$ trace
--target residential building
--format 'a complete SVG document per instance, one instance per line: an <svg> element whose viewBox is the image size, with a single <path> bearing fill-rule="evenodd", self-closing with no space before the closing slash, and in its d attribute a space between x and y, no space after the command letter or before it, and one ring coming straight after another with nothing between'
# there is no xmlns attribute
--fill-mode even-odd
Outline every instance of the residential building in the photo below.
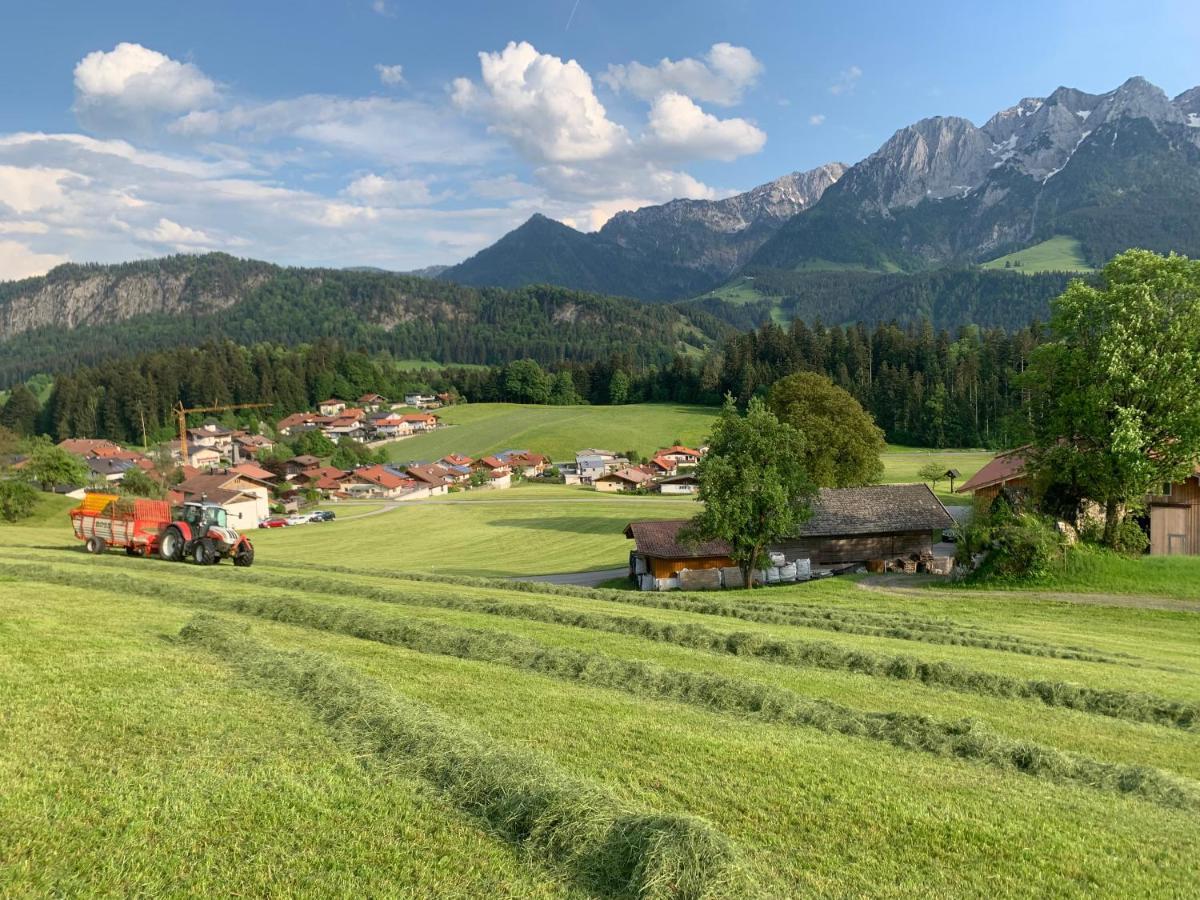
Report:
<svg viewBox="0 0 1200 900"><path fill-rule="evenodd" d="M352 497L369 497L385 499L396 499L407 489L413 487L413 482L382 465L375 465L354 470L340 479L343 491Z"/></svg>
<svg viewBox="0 0 1200 900"><path fill-rule="evenodd" d="M576 465L581 483L591 483L596 479L617 469L628 465L628 460L610 451L593 448L589 448L576 452Z"/></svg>
<svg viewBox="0 0 1200 900"><path fill-rule="evenodd" d="M234 527L243 528L253 527L269 515L270 484L264 480L228 469L190 476L173 489L182 496L185 502L207 500L224 506L233 520Z"/></svg>
<svg viewBox="0 0 1200 900"><path fill-rule="evenodd" d="M660 479L657 483L660 493L667 495L697 494L699 490L699 478L695 475L690 473Z"/></svg>
<svg viewBox="0 0 1200 900"><path fill-rule="evenodd" d="M1028 447L1022 447L999 454L987 463L969 479L955 490L955 493L972 494L977 502L991 503L1002 492L1012 501L1018 502L1028 496L1031 486L1031 480L1025 470Z"/></svg>
<svg viewBox="0 0 1200 900"><path fill-rule="evenodd" d="M331 398L318 403L318 409L321 415L331 417L337 416L347 409L348 404L344 401L335 398Z"/></svg>
<svg viewBox="0 0 1200 900"><path fill-rule="evenodd" d="M377 411L388 404L388 399L377 393L367 393L358 398L358 405L368 412L373 412Z"/></svg>
<svg viewBox="0 0 1200 900"><path fill-rule="evenodd" d="M116 455L122 452L123 448L111 441L103 439L89 439L73 438L60 441L57 446L67 452L80 457L103 457Z"/></svg>
<svg viewBox="0 0 1200 900"><path fill-rule="evenodd" d="M197 469L206 469L219 464L221 460L220 452L211 447L199 446L188 443L188 458L182 461L179 440L170 441L167 445L172 458Z"/></svg>
<svg viewBox="0 0 1200 900"><path fill-rule="evenodd" d="M656 458L661 458L672 461L677 465L696 465L704 454L699 450L679 445L671 447L659 450L655 455Z"/></svg>
<svg viewBox="0 0 1200 900"><path fill-rule="evenodd" d="M600 477L593 479L593 485L596 491L605 492L627 492L636 490L640 488L649 488L653 483L653 477L642 469L626 467L609 473Z"/></svg>
<svg viewBox="0 0 1200 900"><path fill-rule="evenodd" d="M413 427L403 416L391 411L378 411L367 416L366 425L368 432L375 439L388 439L408 436L413 433Z"/></svg>
<svg viewBox="0 0 1200 900"><path fill-rule="evenodd" d="M439 418L435 415L427 413L417 413L413 414L403 414L402 419L409 424L415 432L431 431L437 428L439 423Z"/></svg>
<svg viewBox="0 0 1200 900"><path fill-rule="evenodd" d="M188 444L215 449L224 458L228 458L232 452L233 438L233 431L213 421L209 421L197 428L187 429Z"/></svg>

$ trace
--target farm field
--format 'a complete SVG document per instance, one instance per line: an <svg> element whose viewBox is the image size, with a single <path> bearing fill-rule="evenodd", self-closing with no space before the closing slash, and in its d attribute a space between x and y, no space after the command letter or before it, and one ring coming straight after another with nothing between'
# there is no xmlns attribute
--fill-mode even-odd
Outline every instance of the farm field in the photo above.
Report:
<svg viewBox="0 0 1200 900"><path fill-rule="evenodd" d="M982 269L1002 269L1009 268L1013 271L1029 274L1044 272L1070 272L1089 273L1096 271L1087 264L1083 257L1080 243L1077 239L1063 235L1057 235L1047 240L1020 251L1014 252L982 264Z"/></svg>
<svg viewBox="0 0 1200 900"><path fill-rule="evenodd" d="M933 461L944 464L946 469L953 468L959 470L961 477L956 480L955 486L959 487L995 456L991 451L947 449L936 450L889 445L881 457L884 465L884 483L907 483L921 481L918 473L922 466ZM945 505L971 505L971 495L951 494L949 481L940 481L934 492Z"/></svg>
<svg viewBox="0 0 1200 900"><path fill-rule="evenodd" d="M646 454L672 443L676 437L689 444L701 443L718 411L712 407L653 404L634 404L622 406L568 406L564 407L494 403L454 405L438 412L448 427L426 435L418 435L386 446L390 457L396 461L432 461L452 452L475 456L505 449L524 449L544 453L556 461L573 460L576 451L589 445L619 452L631 449Z"/></svg>
<svg viewBox="0 0 1200 900"><path fill-rule="evenodd" d="M1031 896L1183 896L1191 892L1200 826L1200 636L1195 613L1031 601L1019 592L986 597L963 591L891 592L836 580L742 594L660 596L405 575L406 556L364 547L356 528L401 521L408 509L343 524L299 528L260 537L260 562L249 571L84 554L48 503L34 526L0 526L0 786L0 894L218 893L234 879L245 893L532 897ZM517 515L514 503L442 506L474 516ZM575 516L576 502L533 506L550 521ZM625 510L648 501L622 498L595 505ZM317 553L309 535L347 543Z"/></svg>

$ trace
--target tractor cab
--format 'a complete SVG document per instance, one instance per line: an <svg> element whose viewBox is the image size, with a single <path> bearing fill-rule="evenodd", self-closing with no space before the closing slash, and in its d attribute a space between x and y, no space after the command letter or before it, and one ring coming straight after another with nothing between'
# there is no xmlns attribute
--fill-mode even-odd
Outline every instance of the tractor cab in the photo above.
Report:
<svg viewBox="0 0 1200 900"><path fill-rule="evenodd" d="M219 528L228 528L228 512L222 507L213 503L205 502L191 502L183 505L180 518L190 525L197 527L206 527L215 526Z"/></svg>

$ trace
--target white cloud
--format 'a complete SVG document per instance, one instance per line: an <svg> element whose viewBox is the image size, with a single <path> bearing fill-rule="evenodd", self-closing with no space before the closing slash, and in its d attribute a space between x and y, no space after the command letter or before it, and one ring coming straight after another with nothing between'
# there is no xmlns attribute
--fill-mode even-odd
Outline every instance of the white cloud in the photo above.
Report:
<svg viewBox="0 0 1200 900"><path fill-rule="evenodd" d="M527 42L510 42L502 52L480 53L481 81L479 85L465 78L455 79L451 98L460 109L481 114L490 121L490 130L508 137L526 157L539 162L564 163L598 159L610 155L627 143L628 138L623 128L610 120L605 109L596 96L590 76L576 61L540 53Z"/></svg>
<svg viewBox="0 0 1200 900"><path fill-rule="evenodd" d="M432 193L426 180L414 178L397 179L369 173L354 180L346 188L343 193L351 198L374 205L405 207L429 205L439 199Z"/></svg>
<svg viewBox="0 0 1200 900"><path fill-rule="evenodd" d="M55 254L42 254L33 252L25 245L14 241L0 240L0 280L19 279L44 274L52 268L67 261L66 257Z"/></svg>
<svg viewBox="0 0 1200 900"><path fill-rule="evenodd" d="M178 114L210 104L218 98L217 85L193 64L176 61L161 53L136 43L121 42L111 51L95 51L86 55L75 67L76 113L82 120L99 127L123 124L145 124L160 114Z"/></svg>
<svg viewBox="0 0 1200 900"><path fill-rule="evenodd" d="M0 164L0 207L6 206L17 213L23 214L49 207L61 206L65 197L61 182L73 174L67 170L41 167L41 166L26 168Z"/></svg>
<svg viewBox="0 0 1200 900"><path fill-rule="evenodd" d="M405 79L403 73L403 66L399 64L391 65L380 64L375 64L375 69L382 84L389 86L397 86L405 84Z"/></svg>
<svg viewBox="0 0 1200 900"><path fill-rule="evenodd" d="M813 126L821 126L825 121L827 117L823 114L814 114L809 116L809 124Z"/></svg>
<svg viewBox="0 0 1200 900"><path fill-rule="evenodd" d="M665 57L652 67L635 62L624 65L611 65L599 79L615 91L627 90L635 96L647 100L669 91L685 94L697 100L728 106L740 102L745 91L755 84L764 67L747 48L721 42L713 45L703 59L686 58L676 61Z"/></svg>
<svg viewBox="0 0 1200 900"><path fill-rule="evenodd" d="M722 120L704 111L689 98L678 93L668 92L656 98L650 110L646 136L647 144L665 153L685 158L708 158L728 161L760 150L766 141L765 133L744 119L736 118Z"/></svg>
<svg viewBox="0 0 1200 900"><path fill-rule="evenodd" d="M372 11L379 15L391 18L395 16L395 13L387 1L388 0L372 0L371 7Z"/></svg>
<svg viewBox="0 0 1200 900"><path fill-rule="evenodd" d="M839 73L833 84L829 88L830 93L837 95L852 93L858 81L863 75L862 69L856 65L852 65Z"/></svg>

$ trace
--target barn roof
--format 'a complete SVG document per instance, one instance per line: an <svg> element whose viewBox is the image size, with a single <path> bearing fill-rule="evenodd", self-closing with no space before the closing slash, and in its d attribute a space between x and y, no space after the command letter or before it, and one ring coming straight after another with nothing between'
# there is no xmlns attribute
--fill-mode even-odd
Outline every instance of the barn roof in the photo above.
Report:
<svg viewBox="0 0 1200 900"><path fill-rule="evenodd" d="M732 549L725 541L718 540L683 543L679 540L679 532L688 520L667 520L665 521L646 521L629 523L624 532L625 536L635 541L636 552L652 557L665 558L687 558L728 557Z"/></svg>
<svg viewBox="0 0 1200 900"><path fill-rule="evenodd" d="M969 479L956 489L955 493L966 493L1006 482L1023 476L1026 463L1025 452L1028 448L1022 447L998 455L987 463Z"/></svg>
<svg viewBox="0 0 1200 900"><path fill-rule="evenodd" d="M855 488L821 489L812 504L812 515L798 530L800 537L887 533L906 531L927 531L954 526L955 520L926 484L903 484L877 485Z"/></svg>

